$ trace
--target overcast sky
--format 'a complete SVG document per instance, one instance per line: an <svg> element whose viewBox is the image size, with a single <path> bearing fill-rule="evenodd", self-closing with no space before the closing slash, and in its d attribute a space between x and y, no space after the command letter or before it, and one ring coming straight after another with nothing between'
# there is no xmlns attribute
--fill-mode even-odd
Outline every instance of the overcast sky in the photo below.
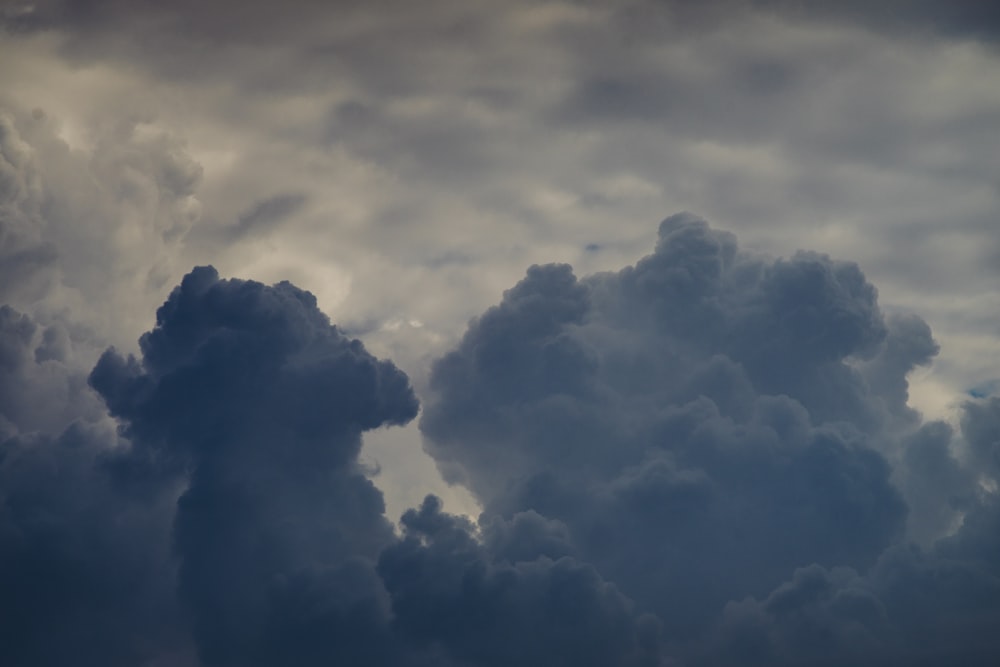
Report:
<svg viewBox="0 0 1000 667"><path fill-rule="evenodd" d="M405 373L424 416L402 389L357 390L364 417L336 417L329 436L339 444L364 434L364 449L343 454L386 498L385 519L374 503L351 534L397 617L398 566L445 528L433 503L410 513L409 542L384 527L432 493L442 498L455 534L478 534L477 558L500 562L527 512L573 545L542 554L551 560L568 553L626 601L593 598L600 613L635 607L638 639L607 638L605 661L639 664L730 660L754 627L774 644L760 664L808 664L790 630L771 618L771 600L818 577L832 586L872 589L892 617L888 549L947 540L966 557L974 537L958 538L965 517L976 515L996 535L996 456L989 423L1000 411L988 398L1000 383L1000 11L984 2L613 1L233 2L90 0L0 0L0 299L10 362L0 393L0 436L62 440L83 422L95 453L182 439L162 417L179 398L149 398L184 357L162 332L259 326L291 345L293 367L342 354L339 334L325 333L321 312L346 336L364 341L359 368L379 357ZM649 475L692 486L680 502L699 503L701 485L732 488L732 503L766 507L798 497L791 490L760 493L727 466L675 451L665 463L647 444L674 434L673 409L712 426L720 442L739 441L776 411L880 458L843 459L877 512L816 501L822 527L779 553L674 526L693 551L636 571L599 545L600 517L639 502L621 490ZM180 553L179 610L195 609L192 635L181 620L142 642L146 664L247 664L247 648L198 616L228 594L192 594L215 547L198 542L197 500L173 516L173 501L211 496L214 460L189 444L135 455L158 470L158 511L165 558ZM434 635L435 649L412 664L543 664L550 653L479 652L490 642ZM746 550L745 568L705 558L734 573L711 590L685 590L700 553ZM232 321L160 307L194 266L216 267L185 282L193 300L210 310L254 313ZM314 309L286 285L241 302L230 279L291 284L316 296ZM540 494L527 480L564 473L563 486L591 490L596 500ZM924 471L948 469L948 481L919 478L909 446L941 456ZM865 524L855 545L833 539L841 510ZM905 655L894 642L920 624L914 621L856 660ZM305 371L277 383L293 395L328 386ZM964 628L986 662L1000 654L970 627L992 617L979 615ZM757 524L729 506L705 514L721 525ZM547 444L562 438L602 441L575 453ZM623 527L610 532L623 551L646 549ZM185 615L170 603L148 603L142 613ZM691 627L663 597L676 596L692 614ZM760 539L774 545L785 533L762 523ZM7 484L35 475L8 463ZM765 466L756 482L794 473ZM433 633L416 618L405 637ZM43 665L29 647L15 658ZM343 383L360 377L335 366Z"/></svg>

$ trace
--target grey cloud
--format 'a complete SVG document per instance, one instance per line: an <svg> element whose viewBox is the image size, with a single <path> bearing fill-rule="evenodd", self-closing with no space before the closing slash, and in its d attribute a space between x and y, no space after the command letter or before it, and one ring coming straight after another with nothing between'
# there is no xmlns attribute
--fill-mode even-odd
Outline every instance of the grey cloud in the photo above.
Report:
<svg viewBox="0 0 1000 667"><path fill-rule="evenodd" d="M165 287L183 239L200 214L195 194L203 172L176 137L134 118L115 120L95 134L95 147L86 151L71 148L60 136L59 123L43 113L29 113L4 98L0 103L0 275L0 298L46 324L60 322L81 343L87 338L128 344L130 336L138 335L137 311L151 306Z"/></svg>
<svg viewBox="0 0 1000 667"><path fill-rule="evenodd" d="M185 245L194 248L199 256L210 256L229 251L242 242L256 240L267 237L278 230L305 207L309 198L302 193L286 192L262 198L237 214L224 225L208 219L194 227L184 237Z"/></svg>
<svg viewBox="0 0 1000 667"><path fill-rule="evenodd" d="M56 326L43 327L7 306L0 311L1 542L13 565L0 569L1 613L19 639L0 650L11 664L61 664L77 653L103 665L162 661L203 665L350 664L455 667L460 665L869 664L992 664L999 650L992 633L1000 591L993 434L999 421L994 399L969 402L959 435L938 421L925 424L906 405L906 374L938 352L927 325L914 316L883 317L873 287L855 265L808 252L777 261L742 251L735 238L683 213L664 220L654 253L617 272L577 279L568 265L538 266L471 324L459 346L436 364L421 425L431 454L484 503L479 521L447 514L433 495L403 515L399 537L385 517L382 495L358 461L363 431L412 420L418 407L406 375L333 327L311 294L292 285L221 279L211 266L189 272L157 312L156 327L141 337L139 358L107 350L88 378L121 426L115 434L79 373L70 369L74 341ZM64 397L61 405L17 403L11 387ZM979 474L956 454L964 442Z"/></svg>
<svg viewBox="0 0 1000 667"><path fill-rule="evenodd" d="M76 420L99 421L103 414L99 401L87 388L85 374L74 368L72 346L63 327L58 323L42 327L29 316L3 304L0 308L0 415L20 432L58 434Z"/></svg>
<svg viewBox="0 0 1000 667"><path fill-rule="evenodd" d="M291 193L273 196L257 203L244 213L239 216L234 233L237 237L268 230L299 210L306 203L305 195Z"/></svg>
<svg viewBox="0 0 1000 667"><path fill-rule="evenodd" d="M185 654L189 644L173 591L174 572L169 550L170 506L161 504L142 506L123 504L100 464L109 442L108 430L77 423L58 436L23 434L3 440L0 470L3 510L0 514L0 549L4 554L0 585L4 601L0 608L6 638L0 651L2 662L12 665L136 665L155 657Z"/></svg>
<svg viewBox="0 0 1000 667"><path fill-rule="evenodd" d="M980 311L991 279L963 269L964 245L992 245L996 202L994 54L967 39L996 36L987 8L921 3L792 8L787 2L548 5L253 4L41 1L4 11L6 77L75 67L73 81L115 80L108 101L41 116L9 106L0 166L0 297L30 315L4 314L13 360L0 374L0 432L10 441L9 472L25 479L18 508L46 507L57 553L87 552L86 563L133 558L102 518L124 506L157 537L136 559L154 563L163 637L138 613L127 634L141 639L120 663L183 650L188 631L171 596L176 581L160 550L184 488L177 549L190 557L181 588L186 609L200 610L198 637L208 663L346 660L359 664L490 663L482 648L498 642L481 617L527 641L496 648L496 655L544 660L544 624L525 628L518 618L562 575L608 625L606 660L648 658L664 637L677 659L719 658L708 645L727 600L750 600L732 625L775 663L884 655L912 658L901 640L919 634L931 656L972 656L933 647L964 639L988 654L989 593L979 617L967 611L976 585L990 592L990 489L996 473L991 402L969 404L962 432L921 420L909 403L908 372L931 361L938 347L922 319L882 315L869 279L883 287L883 301L920 308L945 342L950 328L994 332L988 315L954 317L937 303L963 295ZM437 368L423 427L442 470L486 501L488 513L474 526L429 510L448 530L411 525L402 543L390 534L376 489L356 462L358 441L341 433L321 466L334 481L293 487L283 476L302 460L271 465L270 442L309 442L352 421L361 430L389 408L369 399L353 369L304 355L274 377L272 351L298 349L294 331L323 325L264 322L263 307L237 305L239 289L216 288L197 317L164 311L163 332L144 338L146 360L108 354L93 376L132 442L95 430L79 438L62 435L74 420L97 423L104 417L80 374L64 370L80 359L82 339L128 347L192 257L260 278L258 260L212 224L235 219L234 235L272 230L294 207L299 192L323 222L300 216L270 237L293 268L336 267L353 282L337 318L360 322L415 378L465 319L530 261L574 261L580 271L630 260L650 233L638 224L666 207L695 207L740 232L744 247L770 247L789 256L777 262L741 251L732 237L678 217L664 227L660 249L632 268L577 280L568 266L534 268ZM926 601L883 590L891 573L922 591L939 590L968 631L921 631L942 621ZM389 548L405 562L468 572L471 589L428 574L414 590L378 557ZM478 639L459 637L439 618L413 619L429 594L439 595ZM66 464L61 482L77 480L64 498L52 479L59 442L80 443L95 463ZM105 641L117 611L141 603L121 595L107 602L104 629L62 643L68 652ZM247 548L231 580L199 588L234 546ZM413 332L381 333L377 323L411 316L427 325L419 344ZM58 116L73 120L93 146L74 149L59 139ZM925 549L918 556L884 555L904 530ZM821 244L865 268L810 253L790 254L802 244ZM277 318L300 319L291 288L281 287ZM100 589L109 570L89 565L73 572ZM314 536L324 511L343 539ZM25 638L44 625L44 608L27 615ZM182 321L207 334L185 347ZM934 543L963 524L947 554ZM580 260L574 252L592 242L606 249ZM94 515L70 526L75 506ZM160 117L132 111L145 99ZM177 129L200 142L188 153ZM206 155L206 179L190 155ZM28 549L17 567L45 552Z"/></svg>
<svg viewBox="0 0 1000 667"><path fill-rule="evenodd" d="M6 302L16 299L37 299L47 291L51 272L58 255L54 245L41 237L41 189L40 178L32 159L30 147L23 141L10 114L0 114L0 240L0 299Z"/></svg>
<svg viewBox="0 0 1000 667"><path fill-rule="evenodd" d="M390 363L372 358L358 341L345 338L317 309L314 296L285 283L270 287L248 281L221 281L213 268L199 268L189 274L157 313L157 327L141 338L142 362L108 351L91 373L91 383L106 400L112 414L123 420L133 448L114 467L125 478L138 474L142 483L189 474L188 486L178 501L174 530L175 548L180 558L178 593L192 611L201 660L212 665L269 664L285 651L304 665L334 658L368 660L380 648L345 630L353 623L350 598L359 596L361 608L378 619L378 584L371 571L373 559L393 539L380 492L356 468L362 432L386 424L401 424L415 417L417 405L406 377ZM285 627L283 607L305 615L302 624L347 623L338 643L303 636L301 646L290 643L302 629ZM341 607L302 608L320 590L340 591L349 584Z"/></svg>
<svg viewBox="0 0 1000 667"><path fill-rule="evenodd" d="M962 430L968 445L971 456L979 468L988 474L995 477L1000 473L1000 397L991 397L981 401L970 401L965 404L962 425Z"/></svg>
<svg viewBox="0 0 1000 667"><path fill-rule="evenodd" d="M551 548L591 563L643 609L658 613L668 645L696 660L699 649L690 638L711 635L710 627L727 602L754 595L768 616L803 605L791 591L838 590L825 573L852 572L848 579L861 577L903 539L908 512L911 538L930 543L948 533L963 512L968 522L981 515L972 475L953 456L950 430L931 423L914 432L920 416L907 407L907 374L938 352L927 325L914 316L883 317L873 287L856 266L809 252L774 261L740 251L732 235L714 231L698 218L683 213L663 222L655 253L620 271L577 280L567 266L534 267L497 305L472 322L459 346L436 364L421 424L428 450L448 477L467 486L485 505L485 520L531 512L561 528ZM886 626L904 635L915 630L895 616L902 607L881 611L880 593L823 593L816 619L756 635L743 627L725 640L738 642L727 660L738 664L744 634L762 646L779 634L811 646L812 632L824 638L808 654L837 665L858 655L874 663L911 654L893 639L869 638L867 614L887 615ZM760 653L761 664L807 664L811 658L783 645ZM990 442L981 412L973 408L963 430L975 442ZM950 636L943 632L938 655L949 655ZM959 571L972 566L967 552L953 566ZM807 568L783 589L792 571ZM894 474L886 457L902 463ZM963 593L955 591L956 614Z"/></svg>
<svg viewBox="0 0 1000 667"><path fill-rule="evenodd" d="M902 419L915 420L920 418L908 405L909 397L908 375L915 367L928 365L941 349L933 339L929 326L920 318L913 315L893 314L887 320L887 333L884 352L863 366L863 374L876 395L883 397L888 411Z"/></svg>
<svg viewBox="0 0 1000 667"><path fill-rule="evenodd" d="M0 308L0 550L4 555L0 575L0 617L6 638L0 645L0 662L12 665L56 665L70 662L87 665L138 665L154 655L182 657L188 645L173 591L174 572L170 559L169 541L171 513L169 502L123 503L103 462L120 444L96 396L87 388L85 375L72 367L72 343L5 305Z"/></svg>
<svg viewBox="0 0 1000 667"><path fill-rule="evenodd" d="M142 24L141 17L147 16L150 27L165 23L178 30L185 28L202 38L256 39L286 37L295 25L314 19L328 5L314 0L300 0L280 9L264 4L245 8L247 19L238 26L227 20L233 8L221 3L202 13L203 21L194 21L194 13L201 6L192 2L175 2L168 7L156 2L129 3L113 0L81 3L70 0L44 0L32 2L15 3L0 17L10 31L28 31L70 27L87 30L100 30L130 22ZM926 31L940 34L989 39L995 38L1000 16L991 6L969 0L953 2L944 7L932 2L887 2L874 5L862 2L844 2L833 5L801 5L783 0L717 0L696 5L680 2L661 3L654 8L661 21L669 21L689 29L703 29L734 15L753 10L782 15L801 20L841 20L872 28L907 32ZM626 17L637 22L643 17L644 3L632 3L618 10ZM337 8L349 18L359 3L343 3ZM388 12L399 8L396 3L387 2L378 4L381 11Z"/></svg>
<svg viewBox="0 0 1000 667"><path fill-rule="evenodd" d="M897 547L886 551L874 568L864 574L845 568L826 569L814 565L796 571L792 578L759 601L751 599L728 604L712 644L714 653L704 659L704 664L717 664L718 659L750 665L837 665L847 663L861 665L909 664L918 665L960 664L974 666L994 664L1000 649L993 629L1000 618L1000 579L996 568L994 543L969 550L965 535L980 528L972 524L951 540L965 548L938 547L930 553L914 548ZM995 533L996 507L990 508L990 532Z"/></svg>
<svg viewBox="0 0 1000 667"><path fill-rule="evenodd" d="M200 662L207 665L327 664L334 659L361 665L557 664L656 665L659 659L658 620L635 615L632 602L588 565L566 554L566 528L530 512L484 526L482 544L472 523L443 513L433 496L403 516L404 538L397 540L384 516L381 492L362 475L357 459L361 432L387 423L403 424L415 415L416 403L405 376L388 362L376 360L330 325L309 294L285 283L269 287L253 282L220 279L210 267L191 272L157 313L157 326L141 339L142 360L108 351L89 377L121 424L131 446L107 459L107 469L123 497L139 503L159 486L161 496L180 482L186 486L177 501L173 532L179 598L191 612Z"/></svg>
<svg viewBox="0 0 1000 667"><path fill-rule="evenodd" d="M908 35L929 33L948 36L969 37L990 41L995 40L1000 34L1000 13L995 6L968 0L964 0L944 5L927 0L915 2L895 0L874 5L863 2L844 2L833 5L817 5L809 7L808 12L814 12L818 18L832 18L855 22L865 27L887 29ZM801 12L803 8L783 0L761 0L756 3L767 9L782 11Z"/></svg>
<svg viewBox="0 0 1000 667"><path fill-rule="evenodd" d="M649 617L635 619L630 602L612 585L603 581L594 569L567 556L554 560L544 555L523 559L494 561L486 550L473 539L467 521L441 513L437 499L430 496L418 510L410 510L403 516L404 540L383 552L378 569L393 600L394 624L405 638L424 648L439 644L456 663L490 666L522 665L659 665L657 620ZM530 548L531 538L522 532L519 548Z"/></svg>
<svg viewBox="0 0 1000 667"><path fill-rule="evenodd" d="M972 235L993 243L981 226L994 208L996 114L990 53L964 43L950 47L935 39L915 40L865 21L862 9L789 8L788 3L714 3L707 9L639 2L587 5L491 5L402 7L392 2L365 9L351 4L298 3L285 10L265 5L241 9L238 23L225 3L207 9L184 3L87 3L92 20L53 20L51 37L76 44L63 53L70 63L91 58L141 69L140 81L163 81L198 108L197 134L234 131L226 145L241 145L241 162L218 179L233 181L213 202L226 211L211 220L231 220L248 211L242 193L265 184L267 192L308 191L312 209L332 211L327 225L282 230L284 239L337 237L338 261L358 275L366 271L353 260L376 247L389 264L430 274L425 260L447 249L479 257L475 243L492 228L515 249L467 280L440 277L439 281L478 288L449 302L476 304L447 311L456 321L483 307L495 287L484 276L549 257L577 261L561 242L610 241L606 218L646 220L666 206L695 208L740 231L746 244L779 248L835 243L834 251L857 259L895 302L918 285L937 294L962 292L975 276L941 260L938 244ZM278 187L265 166L314 154L323 179L291 178L283 167ZM384 177L351 193L351 213L340 216L342 195L327 185L351 180L351 167ZM359 319L389 319L362 297L346 302ZM558 206L539 205L523 194L533 189L566 197ZM643 185L642 195L617 191L605 181L630 178ZM904 25L927 12L919 2L912 10L888 12ZM922 310L941 334L949 319L936 311ZM640 226L615 226L636 248ZM429 323L436 306L420 301L418 318ZM217 253L191 256L192 261L224 263ZM909 239L907 252L899 252L898 236ZM250 251L237 248L231 256L243 260ZM937 232L915 233L924 222ZM470 219L479 233L467 240Z"/></svg>
<svg viewBox="0 0 1000 667"><path fill-rule="evenodd" d="M976 475L956 459L954 449L955 438L952 427L943 422L929 422L902 440L902 460L896 468L900 486L911 509L909 520L909 533L915 541L921 544L929 544L942 535L948 534L961 519L964 513L974 507L978 496Z"/></svg>

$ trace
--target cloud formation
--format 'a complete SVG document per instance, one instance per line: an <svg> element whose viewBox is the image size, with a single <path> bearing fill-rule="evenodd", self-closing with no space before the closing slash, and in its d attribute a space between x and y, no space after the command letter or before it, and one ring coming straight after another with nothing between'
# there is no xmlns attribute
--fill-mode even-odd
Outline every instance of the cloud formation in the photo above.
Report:
<svg viewBox="0 0 1000 667"><path fill-rule="evenodd" d="M434 495L402 515L399 535L387 517L377 474L359 462L363 432L414 420L419 406L405 374L332 326L312 295L290 284L221 279L213 267L196 268L171 292L134 356L108 349L86 377L71 366L73 340L6 306L0 309L0 464L3 621L17 632L0 649L4 664L322 665L337 662L371 666L678 665L993 664L1000 652L993 628L1000 619L996 434L1000 426L997 398L967 402L959 429L927 421L907 405L907 374L938 351L928 327L917 316L883 316L874 289L856 265L808 252L777 260L742 251L734 238L688 213L665 219L655 251L634 265L577 279L568 265L536 266L493 307L472 322L459 345L435 364L421 422L427 448L451 481L467 486L485 509L477 520L447 513Z"/></svg>
<svg viewBox="0 0 1000 667"><path fill-rule="evenodd" d="M981 2L792 3L786 0L409 2L12 0L0 6L0 311L0 562L0 612L17 636L0 650L2 664L275 664L468 665L566 661L606 664L998 663L989 625L995 624L998 328L1000 97L996 10ZM422 449L418 419L395 429L415 408L379 357L392 359L424 403L423 437L450 489ZM654 252L656 216L696 209L736 238L682 215L665 224ZM796 249L817 248L855 264Z"/></svg>
<svg viewBox="0 0 1000 667"><path fill-rule="evenodd" d="M914 591L931 585L934 570L961 571L986 552L978 548L958 549L958 561L937 560L939 545L927 557L903 549L908 513L911 539L965 543L976 526L990 523L992 493L983 498L948 446L953 432L943 423L919 424L919 416L907 406L907 374L938 351L927 326L915 316L883 318L874 289L855 265L808 252L775 261L739 251L734 236L712 230L702 221L684 213L664 220L655 253L620 271L576 280L568 266L537 266L494 307L472 322L460 345L436 364L421 424L428 450L448 478L468 486L485 505L484 520L530 511L564 526L567 547L661 619L672 646L685 655L693 637L709 638L724 607L732 650L725 662L756 664L735 638L759 621L760 664L816 664L907 660L914 656L904 638L917 631L909 614L925 615L916 622L933 624L943 618L940 608L897 605L891 579L910 566ZM959 637L942 628L923 653L929 661L958 658L985 665L998 647L983 635L964 649ZM975 453L987 448L995 405L968 404L962 433ZM824 615L799 628L776 611L800 604L821 604ZM869 602L889 629L881 636L861 615ZM843 591L864 572L864 601ZM847 625L838 627L826 606L835 597ZM809 632L829 633L830 643L819 648L807 638ZM869 648L852 639L860 630L876 633ZM996 586L996 576L982 572L984 591ZM899 461L901 484L894 484L891 462ZM798 653L783 642L803 642L810 650ZM954 630L975 632L971 618ZM947 535L964 514L965 522L955 535Z"/></svg>
<svg viewBox="0 0 1000 667"><path fill-rule="evenodd" d="M200 209L195 192L203 174L200 165L190 158L178 138L136 116L109 122L93 137L94 145L87 150L71 147L61 136L60 123L38 108L30 112L7 99L0 99L0 299L46 325L59 323L84 353L87 344L103 347L109 340L128 346L147 325L148 313L138 314L166 295L175 258L183 239L198 218Z"/></svg>
<svg viewBox="0 0 1000 667"><path fill-rule="evenodd" d="M207 665L274 664L283 660L306 664L337 659L359 660L381 644L343 627L339 641L310 636L292 639L310 624L351 625L358 613L375 614L380 610L372 562L393 538L380 493L357 466L362 432L384 425L405 423L416 415L417 403L405 375L390 363L374 359L358 341L345 338L316 307L315 297L286 283L270 287L244 281L220 281L213 268L198 268L188 275L158 312L156 328L141 338L142 361L106 352L89 378L114 415L125 422L131 450L113 461L114 471L147 493L151 485L173 483L179 474L187 478L174 521L174 547L179 560L178 593L192 614L200 656ZM312 610L312 598L320 593L329 601ZM290 628L288 614L297 619Z"/></svg>
<svg viewBox="0 0 1000 667"><path fill-rule="evenodd" d="M5 664L57 665L82 655L84 664L322 665L342 661L360 665L651 664L658 650L654 620L636 618L631 602L590 566L546 548L543 530L535 545L519 520L492 529L519 536L512 547L531 558L508 559L477 542L478 530L464 519L444 514L433 496L402 518L406 536L398 539L385 515L382 495L358 460L362 432L414 418L418 406L405 374L339 332L317 308L314 296L291 285L220 279L213 268L201 267L189 273L157 312L157 326L142 337L140 359L108 349L89 375L89 383L121 425L117 435L81 376L74 376L76 418L59 434L32 431L36 423L60 424L56 417L37 418L17 402L5 400L2 471L3 617L18 638L0 649ZM3 307L4 390L20 384L57 397L49 338L27 317ZM581 644L578 633L586 627L591 637Z"/></svg>

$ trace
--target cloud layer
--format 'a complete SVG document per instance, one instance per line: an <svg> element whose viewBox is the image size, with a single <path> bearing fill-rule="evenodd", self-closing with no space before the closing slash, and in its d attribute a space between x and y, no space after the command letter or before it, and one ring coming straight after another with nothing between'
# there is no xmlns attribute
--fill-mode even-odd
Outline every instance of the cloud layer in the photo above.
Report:
<svg viewBox="0 0 1000 667"><path fill-rule="evenodd" d="M997 664L1000 440L997 210L1000 203L1000 74L997 12L981 2L804 3L770 0L565 2L561 0L287 3L17 0L0 4L0 612L2 665L367 665L371 666ZM686 213L649 226L664 210L703 212L717 229Z"/></svg>
<svg viewBox="0 0 1000 667"><path fill-rule="evenodd" d="M0 649L4 664L322 665L657 665L994 664L1000 652L993 628L1000 620L996 433L1000 427L1000 400L969 401L958 433L907 408L907 374L938 351L927 326L915 316L883 317L874 288L855 265L808 252L777 261L740 250L735 237L683 213L663 221L654 253L617 272L577 279L568 265L533 266L502 300L471 323L460 344L435 364L421 422L427 448L448 478L469 488L485 509L477 521L447 513L434 495L402 515L400 535L386 517L382 493L359 460L362 432L413 420L419 407L406 375L333 327L312 295L291 285L221 279L211 266L189 272L157 312L156 326L141 338L139 358L107 350L86 379L65 362L72 342L7 306L0 310L2 429L0 536L4 625L15 630Z"/></svg>

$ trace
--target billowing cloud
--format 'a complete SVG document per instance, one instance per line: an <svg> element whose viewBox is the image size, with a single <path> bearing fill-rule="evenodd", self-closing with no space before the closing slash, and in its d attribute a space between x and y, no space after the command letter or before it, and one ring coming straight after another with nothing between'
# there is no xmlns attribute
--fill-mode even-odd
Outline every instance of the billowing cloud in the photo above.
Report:
<svg viewBox="0 0 1000 667"><path fill-rule="evenodd" d="M435 364L421 428L443 473L475 494L485 510L477 520L447 513L434 495L403 514L398 535L386 514L378 475L360 460L363 432L412 421L419 406L405 374L332 326L312 295L292 285L221 279L211 266L190 271L157 312L156 326L139 340L139 357L107 350L87 377L72 366L73 342L57 326L41 326L8 306L0 310L0 396L4 396L0 466L3 619L16 633L0 654L10 664L57 665L82 655L95 664L318 665L336 662L375 666L761 664L993 664L1000 651L992 632L1000 608L995 451L996 398L968 402L959 429L921 419L907 404L907 374L938 350L926 325L914 316L882 316L875 289L855 265L808 252L776 260L742 251L735 238L683 213L664 220L654 253L617 272L577 278L567 265L536 266L493 307L471 323L460 344Z"/></svg>
<svg viewBox="0 0 1000 667"><path fill-rule="evenodd" d="M284 660L307 664L336 659L367 660L368 653L380 650L383 643L347 630L357 613L378 614L380 609L372 562L393 537L380 493L357 466L362 432L386 424L404 424L416 415L417 403L405 375L391 364L371 357L358 341L345 338L316 307L315 297L286 283L268 287L253 282L221 281L213 268L199 268L188 275L158 312L158 326L141 339L142 361L106 352L89 378L113 414L123 420L132 448L111 463L124 482L148 488L186 476L186 487L178 499L173 542L179 561L178 592L193 615L194 630L203 662L215 665L273 664ZM297 635L314 623L342 625L340 641ZM322 594L330 601L311 610L312 598ZM288 628L290 613L297 624Z"/></svg>
<svg viewBox="0 0 1000 667"><path fill-rule="evenodd" d="M126 346L146 325L148 314L141 314L166 293L181 242L199 216L199 204L194 194L203 173L177 138L137 117L106 124L94 138L94 146L87 150L71 147L60 135L60 123L38 108L29 113L7 100L0 100L0 299L48 325L59 322L77 342L103 346L110 340Z"/></svg>
<svg viewBox="0 0 1000 667"><path fill-rule="evenodd" d="M869 571L863 591L892 584L908 517L911 539L965 541L973 525L991 521L970 472L956 460L951 429L940 423L923 424L907 403L907 374L938 351L926 325L914 316L883 317L874 288L855 265L808 252L777 261L742 252L731 234L714 231L694 216L681 214L663 222L655 253L620 271L576 280L569 266L536 266L494 307L472 322L460 345L436 364L421 424L430 451L447 477L468 487L485 505L484 521L530 511L563 526L565 549L587 562L664 622L664 633L683 655L693 637L709 637L723 607L730 616L751 611L733 601L755 598L768 614L814 594L838 609L824 609L806 625L763 630L755 641L808 642L808 632L828 633L831 645L798 654L782 644L761 655L761 663L813 664L817 655L838 665L856 653L874 664L913 656L904 638L916 630L890 593L834 593ZM962 432L974 452L989 448L992 404L969 404ZM930 639L926 655L983 661L998 648L992 643L959 650L958 638L942 629L939 644ZM961 551L957 563L929 557L914 576L913 587L931 585L929 570L974 571L972 551ZM874 631L861 614L867 604L879 612L893 637L880 636L870 650L851 633ZM942 611L929 607L911 613L926 614L917 624L938 622ZM982 573L985 588L996 585L995 575ZM947 537L964 514L966 523L958 534ZM741 630L725 636L737 646ZM738 652L724 658L739 665ZM954 592L957 608L966 594ZM846 614L843 628L832 620Z"/></svg>
<svg viewBox="0 0 1000 667"><path fill-rule="evenodd" d="M0 664L247 665L343 663L424 667L520 664L994 664L997 548L997 235L1000 88L996 12L980 1L795 4L784 0L408 3L272 3L33 0L0 3L0 346L0 614L17 639L0 647ZM739 240L686 214L649 226L664 211L697 210Z"/></svg>
<svg viewBox="0 0 1000 667"><path fill-rule="evenodd" d="M516 533L517 556L505 552L491 541L481 544L474 539L474 527L466 520L441 513L440 502L430 496L418 510L409 510L402 518L404 540L383 552L378 569L392 598L393 626L411 644L424 650L439 647L450 660L446 663L504 667L508 665L659 665L659 621L650 615L636 618L631 601L603 579L592 566L551 551L551 538L546 530L523 530L524 522L515 518L508 530Z"/></svg>
<svg viewBox="0 0 1000 667"><path fill-rule="evenodd" d="M659 650L657 619L637 616L633 603L591 566L559 551L560 527L531 514L494 522L483 534L464 518L446 515L433 495L403 517L405 536L398 539L385 515L382 494L358 459L363 431L406 423L416 415L417 403L405 374L332 326L311 295L286 282L270 287L255 282L221 279L210 266L190 272L157 312L157 326L140 339L141 358L107 350L89 375L89 383L121 425L117 434L86 382L53 359L52 340L27 317L5 306L2 312L3 390L22 384L43 398L63 396L48 418L37 418L28 405L4 400L0 542L5 552L3 619L17 634L0 652L9 664L57 665L82 655L86 664L318 665L341 661L362 665L655 664ZM69 406L77 412L64 431L50 434L30 428L40 423L57 425Z"/></svg>

